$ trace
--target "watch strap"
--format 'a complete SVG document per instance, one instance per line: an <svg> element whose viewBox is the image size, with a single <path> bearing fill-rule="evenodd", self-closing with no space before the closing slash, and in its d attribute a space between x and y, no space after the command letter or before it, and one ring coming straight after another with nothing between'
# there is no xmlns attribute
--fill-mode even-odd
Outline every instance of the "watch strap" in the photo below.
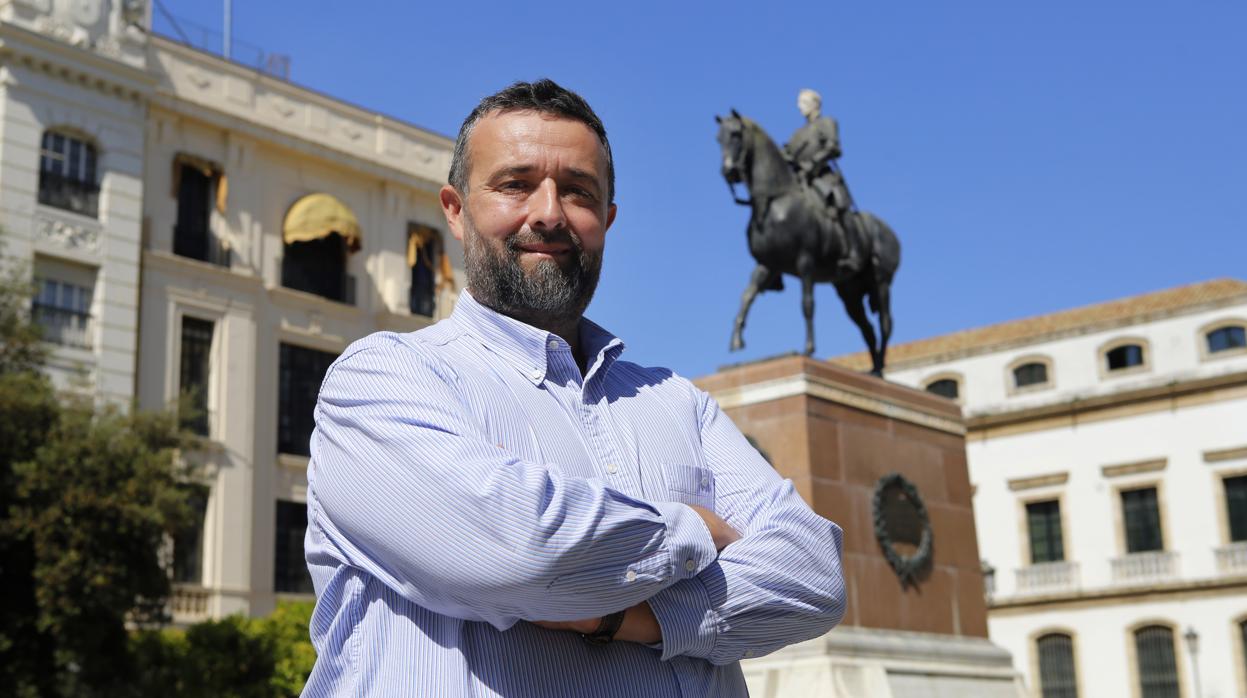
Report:
<svg viewBox="0 0 1247 698"><path fill-rule="evenodd" d="M597 628L591 633L581 634L584 641L591 645L599 646L611 643L622 625L626 611L620 611L602 617Z"/></svg>

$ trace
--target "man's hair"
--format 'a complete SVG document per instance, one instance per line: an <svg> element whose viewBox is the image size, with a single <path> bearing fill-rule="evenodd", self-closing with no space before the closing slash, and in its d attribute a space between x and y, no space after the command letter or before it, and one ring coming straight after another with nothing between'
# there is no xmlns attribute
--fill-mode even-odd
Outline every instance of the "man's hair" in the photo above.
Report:
<svg viewBox="0 0 1247 698"><path fill-rule="evenodd" d="M503 113L519 111L531 111L579 121L589 127L598 137L606 152L608 179L607 185L608 203L614 203L615 175L611 148L602 122L585 100L578 94L559 85L551 80L543 78L535 82L516 82L501 91L483 98L462 123L455 144L448 180L450 184L462 193L467 193L467 181L470 164L467 149L467 142L476 124L484 117L494 112Z"/></svg>

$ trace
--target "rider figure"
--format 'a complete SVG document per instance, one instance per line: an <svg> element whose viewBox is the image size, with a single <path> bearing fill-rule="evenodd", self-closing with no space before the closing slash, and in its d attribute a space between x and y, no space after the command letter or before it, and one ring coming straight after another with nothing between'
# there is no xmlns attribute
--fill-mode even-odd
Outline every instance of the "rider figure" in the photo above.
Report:
<svg viewBox="0 0 1247 698"><path fill-rule="evenodd" d="M808 122L798 129L784 148L785 153L800 177L819 194L825 204L831 207L839 221L845 255L839 265L842 270L851 272L857 270L860 245L849 245L848 236L852 234L847 217L851 202L844 180L834 162L841 154L837 124L833 117L821 115L821 96L812 89L802 89L798 94L797 107Z"/></svg>

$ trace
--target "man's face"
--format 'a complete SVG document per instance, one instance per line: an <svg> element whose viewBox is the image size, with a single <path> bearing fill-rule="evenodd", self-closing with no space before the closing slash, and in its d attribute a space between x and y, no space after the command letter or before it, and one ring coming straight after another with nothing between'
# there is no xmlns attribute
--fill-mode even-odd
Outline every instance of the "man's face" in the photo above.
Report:
<svg viewBox="0 0 1247 698"><path fill-rule="evenodd" d="M468 287L476 299L502 313L541 326L578 319L592 298L600 271L606 233L615 218L616 208L608 199L606 150L590 127L578 121L527 111L488 114L476 124L467 143L468 192L459 192L448 184L441 190L441 202L453 234L464 243Z"/></svg>
<svg viewBox="0 0 1247 698"><path fill-rule="evenodd" d="M802 116L808 117L819 109L819 105L817 101L813 96L804 93L798 96L797 106Z"/></svg>

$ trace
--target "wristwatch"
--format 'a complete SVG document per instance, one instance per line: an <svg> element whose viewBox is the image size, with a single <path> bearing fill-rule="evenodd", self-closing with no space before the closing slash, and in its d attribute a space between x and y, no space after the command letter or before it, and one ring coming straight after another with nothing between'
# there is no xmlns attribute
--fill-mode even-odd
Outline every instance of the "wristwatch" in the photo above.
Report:
<svg viewBox="0 0 1247 698"><path fill-rule="evenodd" d="M625 611L620 611L602 617L598 626L592 633L582 633L581 636L584 641L590 645L599 646L606 645L612 642L616 633L619 631L625 616Z"/></svg>

